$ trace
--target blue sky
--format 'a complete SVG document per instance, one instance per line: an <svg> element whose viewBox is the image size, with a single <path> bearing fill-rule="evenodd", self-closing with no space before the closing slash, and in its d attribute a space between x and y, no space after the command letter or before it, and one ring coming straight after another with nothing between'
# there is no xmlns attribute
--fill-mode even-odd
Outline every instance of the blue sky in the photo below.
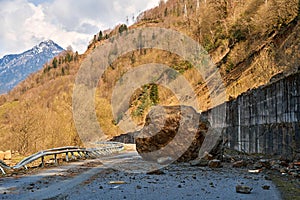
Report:
<svg viewBox="0 0 300 200"><path fill-rule="evenodd" d="M137 16L140 12L158 5L159 0L71 0L0 0L0 22L1 26L0 33L0 58L7 54L20 53L31 48L35 45L44 40L50 39L65 48L70 45L76 50L82 53L86 50L88 43L98 31L111 28L120 23L125 23L127 16L131 20L133 16Z"/></svg>

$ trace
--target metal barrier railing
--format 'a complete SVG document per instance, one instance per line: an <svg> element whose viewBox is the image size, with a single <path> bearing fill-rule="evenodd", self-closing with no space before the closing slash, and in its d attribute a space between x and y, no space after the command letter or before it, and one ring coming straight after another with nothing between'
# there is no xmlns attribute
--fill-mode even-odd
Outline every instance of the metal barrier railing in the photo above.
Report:
<svg viewBox="0 0 300 200"><path fill-rule="evenodd" d="M81 158L84 156L86 158L96 158L101 156L102 155L106 155L118 152L123 150L125 146L121 143L115 142L96 142L98 143L94 143L98 147L92 148L83 148L71 146L56 148L49 149L38 152L30 156L25 158L18 163L14 166L10 166L5 163L4 161L0 160L0 171L4 174L5 174L5 170L3 169L18 169L23 167L27 170L27 165L31 163L36 160L41 158L41 162L42 168L45 164L43 159L47 156L54 156L54 161L56 165L57 163L57 155L61 154L65 154L65 159L68 163L69 159L69 154L71 154L72 158L72 159L76 159L76 157L74 153L77 153L77 156Z"/></svg>

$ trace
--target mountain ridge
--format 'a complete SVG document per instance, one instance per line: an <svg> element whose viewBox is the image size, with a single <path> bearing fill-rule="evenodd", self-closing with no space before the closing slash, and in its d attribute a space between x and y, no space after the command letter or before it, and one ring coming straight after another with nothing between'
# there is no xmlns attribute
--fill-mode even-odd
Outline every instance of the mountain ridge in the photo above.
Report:
<svg viewBox="0 0 300 200"><path fill-rule="evenodd" d="M45 40L36 45L32 48L19 54L11 54L3 56L0 60L0 93L6 93L14 87L19 83L27 78L30 74L35 72L42 68L43 64L47 62L55 56L62 52L64 49L57 44L51 40Z"/></svg>

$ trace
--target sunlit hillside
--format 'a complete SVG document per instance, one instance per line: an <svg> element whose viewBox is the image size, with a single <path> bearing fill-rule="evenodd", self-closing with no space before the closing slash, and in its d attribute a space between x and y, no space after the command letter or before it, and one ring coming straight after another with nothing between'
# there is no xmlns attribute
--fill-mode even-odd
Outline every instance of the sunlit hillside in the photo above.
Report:
<svg viewBox="0 0 300 200"><path fill-rule="evenodd" d="M208 52L219 70L226 88L226 100L231 99L248 90L267 83L276 75L283 76L298 70L300 65L300 37L300 1L296 0L201 0L169 0L165 4L162 0L159 6L140 14L136 23L129 27L125 25L119 25L110 33L99 32L92 36L87 50L82 56L70 49L56 57L44 66L42 70L32 75L6 95L0 97L0 149L8 149L17 150L23 154L27 154L42 149L68 145L82 145L74 124L72 113L72 96L74 83L77 72L83 60L99 46L106 42L114 35L131 29L143 27L158 27L174 29L189 36L200 43ZM144 85L131 96L131 108L116 118L112 117L111 105L112 91L113 87L123 74L135 67L151 62L162 63L171 67L184 76L191 84L197 94L201 111L211 107L208 89L202 77L196 76L192 65L179 57L164 51L147 49L142 51L131 52L119 58L112 64L99 81L99 86L96 93L96 111L99 122L105 134L109 137L123 133L117 126L125 115L130 115L138 125L142 125L144 116L153 104L173 105L179 102L169 89L157 85Z"/></svg>

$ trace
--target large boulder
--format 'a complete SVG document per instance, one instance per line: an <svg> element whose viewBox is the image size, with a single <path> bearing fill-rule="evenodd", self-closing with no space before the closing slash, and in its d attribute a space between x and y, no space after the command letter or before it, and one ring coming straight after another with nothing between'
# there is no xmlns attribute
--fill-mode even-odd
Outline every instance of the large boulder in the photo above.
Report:
<svg viewBox="0 0 300 200"><path fill-rule="evenodd" d="M141 131L136 136L135 142L137 151L145 160L158 162L160 160L167 160L170 162L176 161L181 162L186 162L197 158L202 144L205 138L205 136L210 126L209 122L205 119L191 107L187 106L157 106L152 108L152 109L146 117L145 125Z"/></svg>

